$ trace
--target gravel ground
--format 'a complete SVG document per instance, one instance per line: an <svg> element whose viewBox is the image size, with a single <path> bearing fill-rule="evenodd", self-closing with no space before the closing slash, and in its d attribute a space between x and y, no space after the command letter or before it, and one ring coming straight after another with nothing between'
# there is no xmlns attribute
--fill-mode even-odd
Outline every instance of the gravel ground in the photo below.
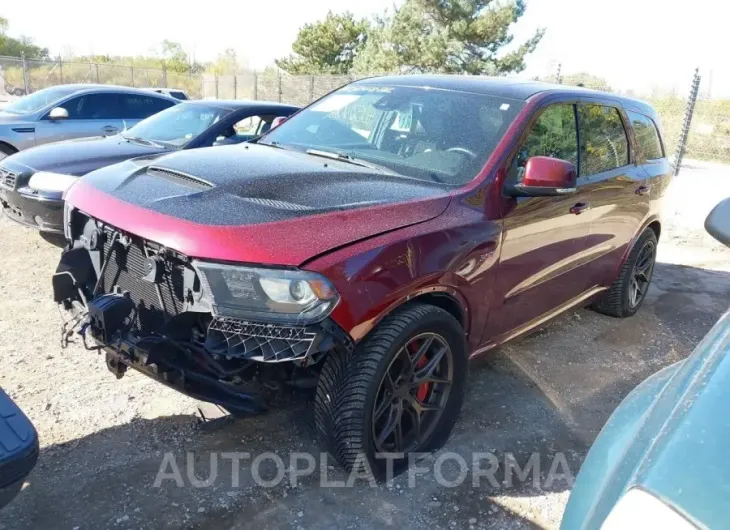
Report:
<svg viewBox="0 0 730 530"><path fill-rule="evenodd" d="M270 415L232 423L209 433L197 428L194 415L198 403L133 372L118 381L106 370L102 357L75 345L61 350L58 311L51 300L50 281L60 250L31 231L0 220L0 360L0 383L34 421L41 438L41 459L18 498L0 514L0 529L149 528L557 528L569 493L569 477L546 481L549 467L565 457L563 470L575 476L585 453L609 415L631 388L656 370L686 357L727 306L730 299L730 252L703 234L702 222L711 205L730 194L730 167L691 163L674 182L666 202L667 217L652 288L643 309L632 319L616 320L582 309L564 314L535 333L503 347L490 358L473 363L465 409L447 446L422 464L431 468L410 487L407 474L389 484L373 486L360 480L352 487L330 487L321 480L344 481L349 477L327 462L293 486L288 479L270 488L255 486L251 461L242 462L240 476L232 473L230 460L212 468L209 457L227 452L278 453L287 465L290 452L318 452L306 397L292 394ZM471 470L466 481L452 488L439 485L437 470L450 481L459 473L453 457L440 468L435 464L449 453L459 454L471 464L473 452L492 452L500 462L497 488L485 479L475 488ZM537 452L541 473L507 487L510 454L521 467ZM177 487L174 480L164 480L159 488L153 486L166 453L170 453L181 470L185 487ZM207 487L192 487L185 466L188 452L195 456L190 462L201 479L217 468L218 474ZM260 466L260 476L269 479L274 471L270 459Z"/></svg>

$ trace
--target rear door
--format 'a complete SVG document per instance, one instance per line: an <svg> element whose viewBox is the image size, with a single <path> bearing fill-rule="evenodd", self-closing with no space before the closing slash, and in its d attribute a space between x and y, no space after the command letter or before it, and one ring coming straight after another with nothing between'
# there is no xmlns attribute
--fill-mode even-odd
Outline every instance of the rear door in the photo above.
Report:
<svg viewBox="0 0 730 530"><path fill-rule="evenodd" d="M37 122L35 135L37 145L69 139L117 134L122 128L122 115L120 95L112 92L103 92L82 95L71 98L57 106L64 108L68 113L68 118L59 120L51 120L47 114Z"/></svg>
<svg viewBox="0 0 730 530"><path fill-rule="evenodd" d="M579 180L587 191L592 213L592 222L587 242L587 254L591 264L586 269L590 282L597 286L608 286L615 280L621 263L629 245L649 212L650 180L638 161L626 115L619 105L608 102L586 102L578 104L579 129L581 148L581 164Z"/></svg>
<svg viewBox="0 0 730 530"><path fill-rule="evenodd" d="M502 300L502 307L491 310L485 339L499 341L512 332L518 332L554 310L584 293L588 286L580 269L584 263L584 253L591 220L589 199L585 187L578 182L576 193L552 197L531 197L517 198L515 206L503 217L503 235L495 297ZM578 138L575 105L571 103L556 103L544 108L508 169L507 182L518 183L528 158L535 156L547 156L569 161L578 167Z"/></svg>

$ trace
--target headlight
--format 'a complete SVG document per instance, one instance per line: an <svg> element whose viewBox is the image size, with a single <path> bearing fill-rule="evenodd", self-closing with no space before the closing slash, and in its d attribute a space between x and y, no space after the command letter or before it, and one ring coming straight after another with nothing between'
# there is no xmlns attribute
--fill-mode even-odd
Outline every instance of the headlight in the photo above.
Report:
<svg viewBox="0 0 730 530"><path fill-rule="evenodd" d="M63 193L71 187L79 178L75 176L51 172L39 171L32 175L29 181L28 187L41 191Z"/></svg>
<svg viewBox="0 0 730 530"><path fill-rule="evenodd" d="M639 489L635 488L628 491L613 508L601 527L602 530L625 530L653 528L661 528L677 530L696 530L696 527L676 511L651 494Z"/></svg>
<svg viewBox="0 0 730 530"><path fill-rule="evenodd" d="M304 324L317 322L325 318L337 304L339 297L333 286L322 276L313 272L248 267L206 262L193 263L201 273L205 285L213 300L213 315L237 318Z"/></svg>

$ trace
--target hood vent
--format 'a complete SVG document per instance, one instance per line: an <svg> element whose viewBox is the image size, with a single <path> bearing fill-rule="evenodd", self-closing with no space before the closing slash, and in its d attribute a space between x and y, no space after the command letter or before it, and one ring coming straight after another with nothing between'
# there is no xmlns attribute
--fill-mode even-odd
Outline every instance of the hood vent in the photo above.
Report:
<svg viewBox="0 0 730 530"><path fill-rule="evenodd" d="M213 188L213 185L209 182L185 173L158 167L150 166L147 170L148 175L181 185L194 190L201 191Z"/></svg>
<svg viewBox="0 0 730 530"><path fill-rule="evenodd" d="M295 211L304 211L313 210L314 208L308 206L285 201L251 197L243 197L242 200L255 204L282 210Z"/></svg>

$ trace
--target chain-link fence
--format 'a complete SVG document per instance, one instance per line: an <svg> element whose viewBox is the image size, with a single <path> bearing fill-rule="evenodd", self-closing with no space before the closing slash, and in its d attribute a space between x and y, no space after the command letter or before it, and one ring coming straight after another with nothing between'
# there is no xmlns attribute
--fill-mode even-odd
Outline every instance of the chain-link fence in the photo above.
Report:
<svg viewBox="0 0 730 530"><path fill-rule="evenodd" d="M10 57L0 57L0 93L19 96L52 86L62 84L89 83L111 84L125 86L151 88L162 88L167 87L183 89L193 98L203 97L203 80L201 76L161 69L104 63L88 63L62 60L44 61Z"/></svg>
<svg viewBox="0 0 730 530"><path fill-rule="evenodd" d="M74 83L97 83L139 87L165 87L185 90L191 98L233 99L248 99L281 102L303 106L331 91L357 79L357 76L292 76L276 71L255 72L250 71L234 75L192 74L169 70L103 63L86 63L60 60L40 61L14 57L0 57L0 92L18 96L54 85ZM689 90L692 79L688 76L686 93L653 94L643 98L654 106L661 116L667 152L673 155L679 152L679 143L684 128L688 126L683 154L689 158L730 162L730 100L719 100L700 97L696 102L690 127L686 119L689 100Z"/></svg>

